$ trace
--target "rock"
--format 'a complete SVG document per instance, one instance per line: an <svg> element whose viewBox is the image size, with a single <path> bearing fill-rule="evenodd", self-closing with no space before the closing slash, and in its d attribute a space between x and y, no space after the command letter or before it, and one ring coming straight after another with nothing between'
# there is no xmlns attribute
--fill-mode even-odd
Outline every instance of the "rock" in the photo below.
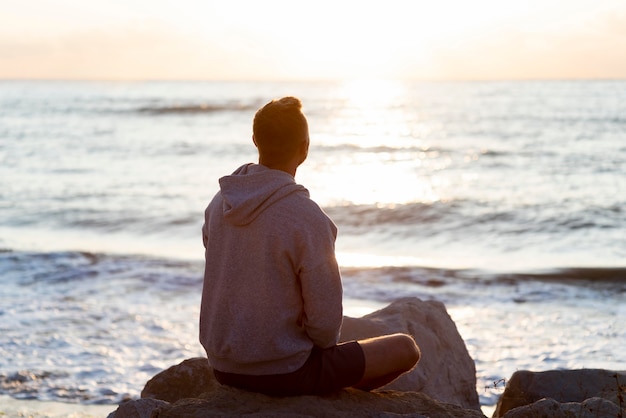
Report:
<svg viewBox="0 0 626 418"><path fill-rule="evenodd" d="M523 406L532 405L534 409L528 411L543 410L556 407L555 412L584 408L589 405L599 407L598 400L591 401L591 398L602 398L616 406L619 412L620 396L623 401L626 384L626 372L619 372L600 369L580 369L576 370L554 370L541 372L521 371L515 372L507 383L505 390L499 400L494 413L494 418L504 417L509 418L508 412ZM550 398L537 405L533 405L544 398ZM609 407L602 401L602 409ZM567 406L568 402L576 404ZM542 415L525 415L529 416L544 416ZM555 402L562 405L555 406ZM626 404L622 404L623 409Z"/></svg>
<svg viewBox="0 0 626 418"><path fill-rule="evenodd" d="M387 334L402 332L413 335L422 351L422 358L416 368L383 389L391 390L421 392L439 401L458 405L471 409L480 410L476 387L475 366L455 325L441 302L431 301L422 301L416 298L405 298L396 301L384 308L361 318L345 317L340 340L362 339ZM187 360L157 375L147 383L142 393L142 398L151 397L172 402L184 398L193 398L201 393L210 391L217 385L206 359L196 358Z"/></svg>
<svg viewBox="0 0 626 418"><path fill-rule="evenodd" d="M110 414L107 418L151 418L152 412L160 407L170 405L166 401L154 399L141 399L137 401L129 401L121 404L115 411Z"/></svg>
<svg viewBox="0 0 626 418"><path fill-rule="evenodd" d="M255 393L242 391L234 388L223 386L212 392L204 395L198 399L184 399L168 406L161 406L153 412L152 418L193 418L218 417L292 418L299 417L349 418L356 417L411 417L450 418L455 417L472 418L485 418L479 411L465 409L459 406L438 402L421 393L389 391L379 392L365 392L354 389L346 389L332 395L322 396L272 397Z"/></svg>
<svg viewBox="0 0 626 418"><path fill-rule="evenodd" d="M135 409L153 407L146 402L156 399L169 402L153 408L151 417L232 417L236 416L259 417L390 417L404 416L411 417L485 417L481 412L476 389L475 366L456 327L442 303L433 301L422 301L416 298L405 298L397 301L385 308L362 318L345 317L341 337L342 341L365 338L401 332L413 335L422 351L422 357L416 369L379 391L365 392L353 389L346 389L329 396L272 397L219 385L216 381L206 358L192 358L161 372L148 381L141 394L142 399L130 402L136 404ZM138 417L118 411L113 418Z"/></svg>
<svg viewBox="0 0 626 418"><path fill-rule="evenodd" d="M518 407L508 411L503 418L527 418L534 417L538 418L542 417L551 418L569 418L573 417L580 418L618 417L620 413L619 407L611 401L602 398L594 397L586 400L581 403L572 402L566 403L560 403L553 399L547 398L542 399L532 404Z"/></svg>
<svg viewBox="0 0 626 418"><path fill-rule="evenodd" d="M213 371L205 357L188 359L159 373L147 382L141 393L141 398L151 398L158 399L173 403L180 399L197 397L203 393L212 391L221 385L214 378Z"/></svg>
<svg viewBox="0 0 626 418"><path fill-rule="evenodd" d="M257 417L350 417L359 416L386 417L397 416L418 417L422 416L435 417L484 417L483 413L458 406L439 402L424 394L413 392L388 391L380 392L365 392L352 389L347 389L331 396L272 397L219 385L214 379L206 358L195 358L187 360L160 373L148 381L141 394L142 398L154 398L166 400L174 404L167 404L155 409L160 412L152 417L209 417L213 416L228 417L242 416ZM111 418L137 418L137 415L126 415L121 412ZM141 399L136 402L138 408L144 408L143 401L150 401L154 399Z"/></svg>
<svg viewBox="0 0 626 418"><path fill-rule="evenodd" d="M421 392L439 401L458 405L471 409L480 410L479 398L476 389L476 373L475 364L468 352L464 342L451 318L448 314L443 303L436 301L423 301L417 298L403 298L382 309L360 318L344 317L341 337L342 341L362 339L381 335L402 332L412 335L421 349L422 356L416 368L383 388L397 390Z"/></svg>

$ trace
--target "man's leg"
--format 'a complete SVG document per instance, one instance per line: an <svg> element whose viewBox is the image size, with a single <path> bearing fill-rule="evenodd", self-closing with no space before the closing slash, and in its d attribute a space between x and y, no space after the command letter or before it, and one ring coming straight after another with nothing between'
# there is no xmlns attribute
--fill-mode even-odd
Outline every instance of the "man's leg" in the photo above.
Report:
<svg viewBox="0 0 626 418"><path fill-rule="evenodd" d="M413 369L419 360L421 354L419 349L412 337L406 334L394 334L358 341L364 353L365 359L365 370L361 381L353 387L368 391L388 384L403 374Z"/></svg>

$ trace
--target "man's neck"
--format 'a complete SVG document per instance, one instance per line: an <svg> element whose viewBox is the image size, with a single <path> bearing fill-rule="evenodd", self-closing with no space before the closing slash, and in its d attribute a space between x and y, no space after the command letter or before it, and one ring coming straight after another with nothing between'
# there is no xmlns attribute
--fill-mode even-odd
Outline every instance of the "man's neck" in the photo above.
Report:
<svg viewBox="0 0 626 418"><path fill-rule="evenodd" d="M299 165L300 164L296 164L293 162L289 162L282 164L271 164L273 165L266 164L261 160L259 160L259 164L269 168L272 169L283 171L289 174L293 177L295 178L296 172Z"/></svg>

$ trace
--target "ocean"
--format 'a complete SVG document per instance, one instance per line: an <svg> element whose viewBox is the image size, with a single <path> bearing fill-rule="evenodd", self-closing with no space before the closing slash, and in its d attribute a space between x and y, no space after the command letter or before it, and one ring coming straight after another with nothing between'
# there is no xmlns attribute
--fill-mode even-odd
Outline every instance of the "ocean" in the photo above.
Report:
<svg viewBox="0 0 626 418"><path fill-rule="evenodd" d="M477 389L483 407L492 409L513 371L585 368L626 369L626 81L408 82L117 82L1 81L0 92L0 394L18 399L107 405L138 396L146 381L158 372L185 359L204 354L198 340L198 318L204 259L200 230L205 207L218 189L218 178L257 158L251 139L251 123L256 109L271 99L291 94L300 97L309 120L311 144L309 157L295 177L338 225L337 253L344 281L345 313L356 317L381 307L398 298L409 296L444 301L477 367Z"/></svg>

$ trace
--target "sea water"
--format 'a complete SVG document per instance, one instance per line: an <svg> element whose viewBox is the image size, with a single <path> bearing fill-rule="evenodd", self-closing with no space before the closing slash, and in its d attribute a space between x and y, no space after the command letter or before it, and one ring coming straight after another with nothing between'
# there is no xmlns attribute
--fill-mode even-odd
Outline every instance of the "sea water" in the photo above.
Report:
<svg viewBox="0 0 626 418"><path fill-rule="evenodd" d="M477 366L477 390L484 407L493 406L513 371L583 368L626 369L626 81L478 82L428 83L374 82L324 83L0 81L0 393L17 398L111 405L138 396L146 380L166 367L204 353L198 341L198 319L203 266L201 235L204 208L218 189L218 178L257 158L251 139L251 125L255 110L273 98L291 94L301 98L310 124L311 154L295 177L338 225L337 253L343 276L346 314L359 316L406 296L443 301Z"/></svg>

